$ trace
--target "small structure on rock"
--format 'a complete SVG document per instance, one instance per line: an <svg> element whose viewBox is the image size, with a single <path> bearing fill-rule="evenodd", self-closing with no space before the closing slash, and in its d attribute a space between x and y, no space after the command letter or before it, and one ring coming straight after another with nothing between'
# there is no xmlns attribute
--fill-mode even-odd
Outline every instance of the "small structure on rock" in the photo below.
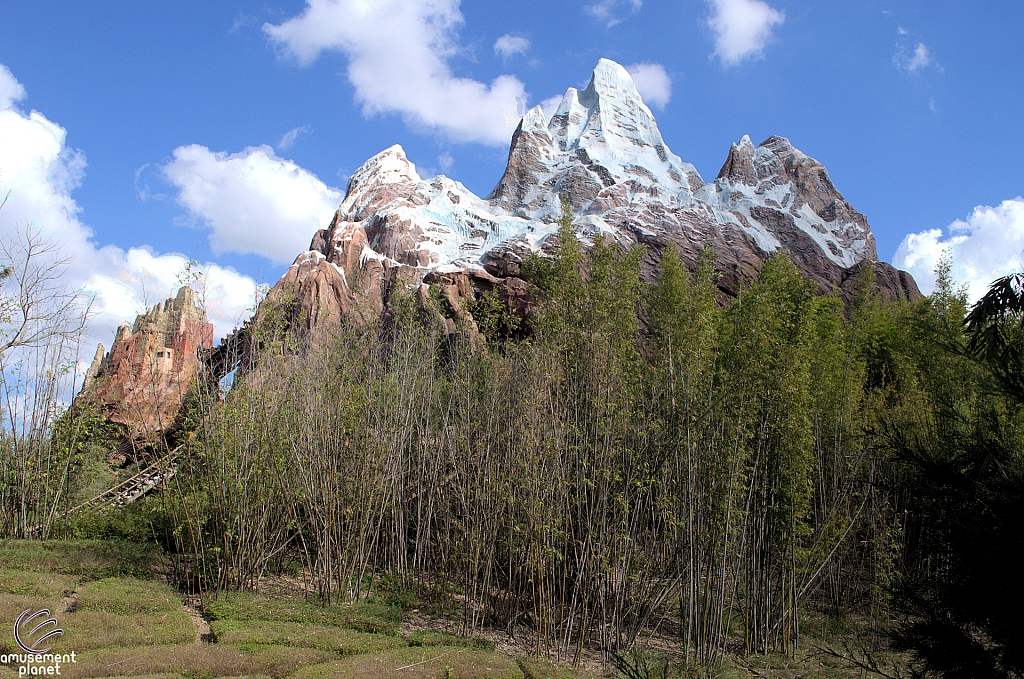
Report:
<svg viewBox="0 0 1024 679"><path fill-rule="evenodd" d="M125 428L127 450L119 450L114 460L123 462L125 454L133 447L132 443L146 445L173 430L186 394L193 384L201 366L199 350L213 347L213 325L207 321L205 311L196 305L193 291L188 287L181 287L175 296L139 315L131 326L123 325L118 328L111 350L105 354L101 345L87 373L79 398L98 405L108 421L121 425Z"/></svg>

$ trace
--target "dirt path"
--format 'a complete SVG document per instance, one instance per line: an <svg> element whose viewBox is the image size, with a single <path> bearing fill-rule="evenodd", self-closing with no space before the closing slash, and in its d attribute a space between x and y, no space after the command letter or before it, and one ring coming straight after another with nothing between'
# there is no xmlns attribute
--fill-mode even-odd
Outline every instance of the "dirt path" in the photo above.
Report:
<svg viewBox="0 0 1024 679"><path fill-rule="evenodd" d="M195 605L198 602L186 599L183 602L183 608L189 615L196 630L196 644L199 645L214 641L213 633L210 625Z"/></svg>

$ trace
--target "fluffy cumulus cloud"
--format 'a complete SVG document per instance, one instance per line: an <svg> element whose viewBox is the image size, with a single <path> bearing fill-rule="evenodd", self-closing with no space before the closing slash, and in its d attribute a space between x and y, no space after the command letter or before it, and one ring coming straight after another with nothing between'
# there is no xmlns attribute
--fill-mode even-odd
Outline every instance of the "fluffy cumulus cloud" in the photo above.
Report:
<svg viewBox="0 0 1024 679"><path fill-rule="evenodd" d="M269 146L252 147L233 154L212 151L201 145L189 145L174 149L172 160L163 168L166 178L179 189L177 200L210 230L209 244L215 253L233 252L243 254L257 254L279 264L290 263L298 252L306 250L315 231L327 227L342 198L342 192L326 185L313 174L290 161L278 157Z"/></svg>
<svg viewBox="0 0 1024 679"><path fill-rule="evenodd" d="M531 45L530 41L524 37L510 34L505 34L497 39L493 47L495 54L500 56L506 59L517 54L524 54L530 49Z"/></svg>
<svg viewBox="0 0 1024 679"><path fill-rule="evenodd" d="M642 6L642 0L600 0L594 4L585 6L583 11L605 23L608 28L620 23L630 16L639 12Z"/></svg>
<svg viewBox="0 0 1024 679"><path fill-rule="evenodd" d="M672 82L665 69L661 64L653 63L638 63L626 67L633 79L639 92L645 103L656 108L663 109L671 99Z"/></svg>
<svg viewBox="0 0 1024 679"><path fill-rule="evenodd" d="M924 293L928 294L933 290L935 281L934 271L941 257L947 253L951 260L953 277L960 283L966 285L969 298L975 301L983 294L994 279L1024 268L1024 198L1019 197L1003 202L997 207L979 206L964 220L957 220L949 226L946 233L937 228L907 235L901 243L893 260L894 265L911 273Z"/></svg>
<svg viewBox="0 0 1024 679"><path fill-rule="evenodd" d="M156 254L147 246L132 248L125 252L109 246L102 249L112 256L112 263L117 265L117 272L93 272L82 287L88 296L94 299L94 309L106 339L99 339L109 345L112 329L122 322L134 320L135 315L172 295L188 278L186 272L191 260L180 254ZM216 337L222 337L239 325L249 316L256 300L257 286L253 279L228 268L212 263L199 265L194 286L204 303L209 320L214 324Z"/></svg>
<svg viewBox="0 0 1024 679"><path fill-rule="evenodd" d="M11 106L11 102L25 98L24 90L7 69L0 65L0 97L8 97L0 114L0 201L9 196L0 213L0 236L9 241L23 236L28 229L59 246L62 255L70 259L66 269L66 283L92 301L92 314L82 350L82 360L89 360L98 341L108 345L118 324L134 320L135 315L175 292L188 260L181 254L158 254L146 247L132 248L127 251L112 245L101 246L94 241L92 231L80 221L80 208L70 194L84 180L86 163L83 153L66 147L66 130L37 111L26 113ZM253 280L232 270L211 263L203 266L208 309L218 336L223 336L245 317L255 298L256 285Z"/></svg>
<svg viewBox="0 0 1024 679"><path fill-rule="evenodd" d="M487 83L454 75L448 62L457 51L456 30L463 22L458 0L308 0L302 13L278 25L264 24L263 29L269 40L284 54L294 57L302 64L310 64L325 51L340 52L348 57L347 75L365 115L398 113L412 126L436 132L457 141L476 142L499 146L508 144L513 130L505 124L505 113L516 108L516 98L526 99L524 84L512 75L502 75Z"/></svg>
<svg viewBox="0 0 1024 679"><path fill-rule="evenodd" d="M714 54L725 66L735 66L747 59L763 58L765 48L772 35L773 30L785 21L785 13L774 8L762 0L709 0L712 12L707 22L715 36L716 46Z"/></svg>

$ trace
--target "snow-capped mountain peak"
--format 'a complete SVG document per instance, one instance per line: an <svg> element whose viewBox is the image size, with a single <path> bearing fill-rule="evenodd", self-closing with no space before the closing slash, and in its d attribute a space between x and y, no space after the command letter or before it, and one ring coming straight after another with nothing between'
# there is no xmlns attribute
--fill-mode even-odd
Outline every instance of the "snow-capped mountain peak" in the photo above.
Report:
<svg viewBox="0 0 1024 679"><path fill-rule="evenodd" d="M549 221L557 215L562 199L568 200L576 209L584 213L604 189L620 184L633 191L669 196L677 203L689 202L692 192L705 184L695 168L684 162L667 147L650 110L643 101L629 73L620 64L602 58L595 68L589 85L582 91L569 87L545 128L541 126L542 112L538 107L527 113L513 137L506 172L488 199L505 209L540 221Z"/></svg>
<svg viewBox="0 0 1024 679"><path fill-rule="evenodd" d="M824 291L843 285L861 263L875 258L874 240L866 220L834 187L825 168L781 137L771 137L756 147L747 135L734 144L717 178L707 185L692 165L684 162L670 150L627 70L610 60L601 59L586 89L568 88L550 121L539 106L528 111L512 136L506 169L493 191L483 199L448 177L421 178L400 146L392 146L367 161L354 174L331 226L314 236L310 251L301 255L284 279L319 286L303 298L323 300L327 289L339 301L330 308L363 309L354 298L376 300L369 306L378 307L396 281L415 284L432 272L472 272L480 276L516 277L525 254L542 248L556 230L563 200L574 209L578 236L587 243L602 233L623 245L646 245L650 261L656 262L665 247L675 246L685 262L695 263L700 251L709 247L716 252L722 290L735 291L759 270L765 258L780 248L788 249L796 265ZM885 265L875 266L892 298L917 292L912 280Z"/></svg>
<svg viewBox="0 0 1024 679"><path fill-rule="evenodd" d="M669 150L663 139L653 115L642 99L629 73L620 64L602 58L595 68L589 86L581 92L569 87L548 126L549 132L557 141L561 151L582 157L581 150L600 167L605 168L616 181L634 179L646 183L657 183L678 188L689 185L683 177L690 173L700 178L693 166L684 163ZM602 177L606 186L610 185L606 177Z"/></svg>

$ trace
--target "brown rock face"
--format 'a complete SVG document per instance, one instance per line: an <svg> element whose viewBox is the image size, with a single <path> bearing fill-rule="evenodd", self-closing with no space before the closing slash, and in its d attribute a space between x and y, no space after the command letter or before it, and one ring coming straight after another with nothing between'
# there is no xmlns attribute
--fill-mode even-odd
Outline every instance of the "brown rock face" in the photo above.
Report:
<svg viewBox="0 0 1024 679"><path fill-rule="evenodd" d="M383 309L382 292L385 270L381 257L363 258L363 252L369 249L366 232L359 223L340 222L337 215L330 228L315 235L312 249L299 257L277 285L278 289L296 284L300 316L307 330L322 324L337 325L344 318L351 318L360 323L378 317Z"/></svg>
<svg viewBox="0 0 1024 679"><path fill-rule="evenodd" d="M403 208L411 208L425 203L418 186L421 182L400 147L392 147L367 162L350 180L346 197L329 226L314 235L309 250L300 255L270 293L272 302L294 293L297 304L297 324L304 330L339 324L344 318L363 323L379 318L384 310L387 291L396 284L411 288L420 283L432 261L429 251L416 248L424 239L424 230L401 215Z"/></svg>
<svg viewBox="0 0 1024 679"><path fill-rule="evenodd" d="M132 326L124 325L119 328L110 351L103 356L101 347L89 370L79 398L98 404L106 414L109 421L123 425L132 439L150 440L168 431L174 424L185 395L192 384L200 364L198 349L210 349L213 344L213 325L207 322L205 312L195 305L193 291L183 286L176 295L137 317Z"/></svg>
<svg viewBox="0 0 1024 679"><path fill-rule="evenodd" d="M921 299L922 295L913 278L908 272L899 270L887 263L875 261L859 263L844 272L845 277L839 287L840 297L848 304L853 301L856 292L854 284L858 275L864 267L870 264L874 267L874 287L882 298L890 302Z"/></svg>

